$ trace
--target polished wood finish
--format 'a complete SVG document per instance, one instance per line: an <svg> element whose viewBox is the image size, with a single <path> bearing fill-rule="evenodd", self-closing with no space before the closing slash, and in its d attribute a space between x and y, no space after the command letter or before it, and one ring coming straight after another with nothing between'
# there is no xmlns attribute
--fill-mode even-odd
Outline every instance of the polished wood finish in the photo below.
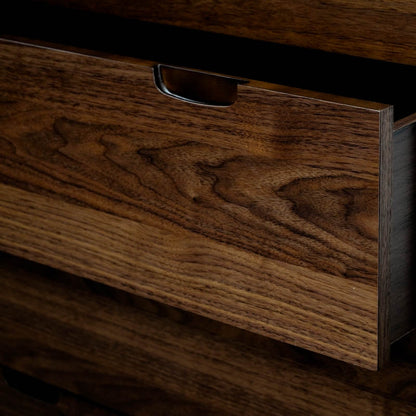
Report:
<svg viewBox="0 0 416 416"><path fill-rule="evenodd" d="M125 1L115 0L96 1L92 0L43 0L38 2L103 13L118 15L123 17L184 27L297 46L406 64L416 65L416 0L369 1L365 0L328 0L324 2L305 0L252 0L242 3L231 0L214 0L196 1L173 0L156 4L151 0L129 0Z"/></svg>
<svg viewBox="0 0 416 416"><path fill-rule="evenodd" d="M2 91L1 124L0 248L16 254L258 333L372 369L382 364L390 341L384 325L388 314L388 257L384 249L389 227L378 226L389 218L389 180L379 184L379 171L390 172L388 155L380 156L380 146L388 148L391 138L392 112L389 106L364 102L347 105L348 99L333 97L330 101L297 95L297 91L255 83L239 85L237 102L228 108L209 108L178 101L160 94L154 86L151 67L49 50L6 41L1 44L0 86ZM384 189L379 203L379 185Z"/></svg>
<svg viewBox="0 0 416 416"><path fill-rule="evenodd" d="M188 416L211 415L290 416L309 415L314 416L389 415L413 416L416 412L416 336L408 337L393 347L391 363L379 372L372 372L188 313L80 278L4 255L0 263L0 362L130 415L161 415Z"/></svg>

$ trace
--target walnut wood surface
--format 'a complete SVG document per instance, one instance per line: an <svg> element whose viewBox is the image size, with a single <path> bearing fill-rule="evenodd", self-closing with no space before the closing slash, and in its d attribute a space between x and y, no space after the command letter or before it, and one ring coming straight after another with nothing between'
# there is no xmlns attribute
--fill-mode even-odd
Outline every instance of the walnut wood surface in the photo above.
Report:
<svg viewBox="0 0 416 416"><path fill-rule="evenodd" d="M410 416L416 414L416 336L405 339L393 348L392 362L379 372L372 372L256 335L91 282L3 255L0 265L0 362L130 415L150 415L197 416L201 415L300 416L350 416L358 414L365 416Z"/></svg>
<svg viewBox="0 0 416 416"><path fill-rule="evenodd" d="M20 384L10 386L3 377L10 374L10 369L5 368L0 370L0 412L2 416L88 416L115 416L121 414L101 407L86 400L64 391L58 389L54 386L46 386L47 389L53 391L53 397L47 397L48 392L44 395L44 386L39 387L39 384L45 385L37 380L31 380L30 385L24 384L29 377L24 374L18 374L13 370L14 379L17 375L20 379ZM34 397L45 395L45 397ZM31 388L35 390L32 393ZM5 341L4 337L1 342ZM22 392L21 387L24 388Z"/></svg>
<svg viewBox="0 0 416 416"><path fill-rule="evenodd" d="M7 251L189 310L227 323L373 369L379 365L378 354L389 342L378 323L378 304L387 305L384 273L378 276L379 234L379 144L390 141L389 130L379 126L392 124L391 110L363 103L362 107L304 97L248 85L240 85L237 103L225 109L196 106L165 97L155 89L149 67L3 42L0 48L0 178L0 246Z"/></svg>
<svg viewBox="0 0 416 416"><path fill-rule="evenodd" d="M416 112L416 103L413 98L416 94L415 74L416 67L409 65L399 65L388 61L370 60L366 58L262 41L175 26L128 19L119 16L69 8L57 5L50 5L31 0L13 0L0 16L0 36L12 39L27 39L62 45L66 48L79 48L102 54L150 60L156 62L230 75L236 78L258 80L358 99L394 105L394 116L396 121ZM32 17L23 23L21 15L22 10ZM145 42L137 41L146 38Z"/></svg>
<svg viewBox="0 0 416 416"><path fill-rule="evenodd" d="M391 240L392 204L392 177L393 173L392 150L394 138L392 141L394 125L391 120L393 119L393 108L389 108L387 111L389 115L380 120L380 148L379 153L380 157L379 178L379 224L378 259L378 271L379 275L378 286L378 337L390 341L380 344L379 357L380 362L384 362L388 361L390 353L391 329L391 312L390 307L395 308L396 306L391 304L390 292L392 277Z"/></svg>
<svg viewBox="0 0 416 416"><path fill-rule="evenodd" d="M157 8L152 0L129 0L125 1L115 0L96 1L92 0L43 0L39 3L59 5L97 12L119 15L125 17L238 36L304 47L413 65L416 65L416 0L369 1L365 0L329 0L324 2L305 0L253 0L242 2L230 0L220 0L193 1L177 0L158 3Z"/></svg>

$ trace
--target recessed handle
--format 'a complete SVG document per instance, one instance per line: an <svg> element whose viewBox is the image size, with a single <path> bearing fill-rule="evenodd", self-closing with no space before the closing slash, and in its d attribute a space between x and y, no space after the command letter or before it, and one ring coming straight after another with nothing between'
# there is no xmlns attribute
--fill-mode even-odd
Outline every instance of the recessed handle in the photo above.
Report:
<svg viewBox="0 0 416 416"><path fill-rule="evenodd" d="M154 68L154 82L159 91L168 96L188 102L208 106L215 106L226 107L232 105L237 99L238 84L242 81L232 78L185 69L158 64Z"/></svg>

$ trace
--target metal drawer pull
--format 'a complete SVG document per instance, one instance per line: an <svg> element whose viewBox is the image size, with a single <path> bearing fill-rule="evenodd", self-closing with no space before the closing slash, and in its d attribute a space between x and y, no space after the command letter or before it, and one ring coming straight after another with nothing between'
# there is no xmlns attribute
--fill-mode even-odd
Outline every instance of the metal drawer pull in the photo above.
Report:
<svg viewBox="0 0 416 416"><path fill-rule="evenodd" d="M154 82L159 91L168 96L188 102L209 106L217 106L224 107L232 105L237 100L237 88L240 81L236 79L189 70L185 69L158 64L154 68Z"/></svg>

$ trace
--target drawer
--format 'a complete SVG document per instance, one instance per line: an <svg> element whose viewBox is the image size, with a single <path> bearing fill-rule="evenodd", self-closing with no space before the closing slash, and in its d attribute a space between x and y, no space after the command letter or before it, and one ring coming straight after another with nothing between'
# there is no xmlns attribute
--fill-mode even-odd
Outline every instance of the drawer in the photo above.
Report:
<svg viewBox="0 0 416 416"><path fill-rule="evenodd" d="M0 46L0 176L0 246L2 250L281 341L374 370L387 360L390 343L411 329L411 259L413 212L413 109L403 101L396 104L405 119L393 121L393 106L258 81L172 67L138 59L47 47L4 39Z"/></svg>
<svg viewBox="0 0 416 416"><path fill-rule="evenodd" d="M243 414L254 416L288 416L309 415L317 416L386 415L415 416L416 400L413 387L416 379L416 333L393 345L391 363L378 373L362 369L245 331L90 281L0 253L0 363L127 415L176 416L237 416ZM70 415L96 414L84 410ZM29 393L35 389L24 388Z"/></svg>

